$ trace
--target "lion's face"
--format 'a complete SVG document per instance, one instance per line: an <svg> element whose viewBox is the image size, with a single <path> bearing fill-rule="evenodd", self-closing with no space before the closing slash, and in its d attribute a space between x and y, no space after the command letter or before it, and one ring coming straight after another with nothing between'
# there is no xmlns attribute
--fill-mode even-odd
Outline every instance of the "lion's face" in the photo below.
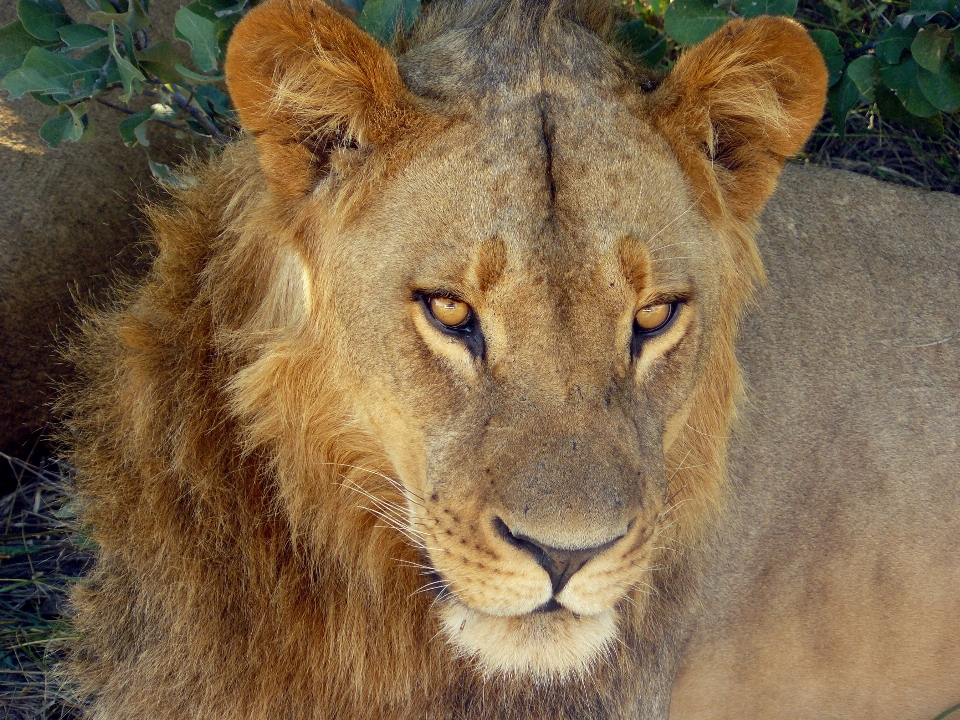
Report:
<svg viewBox="0 0 960 720"><path fill-rule="evenodd" d="M323 276L336 279L331 293L347 358L344 369L355 378L355 412L385 450L407 492L410 522L443 589L437 606L450 638L494 669L566 671L584 666L616 633L617 606L630 592L639 603L661 525L670 521L664 451L685 421L686 402L702 371L719 303L725 251L698 211L667 148L643 123L597 96L586 111L578 101L553 100L548 158L538 110L533 104L498 111L494 127L479 120L454 123L385 185L371 209L343 234ZM469 306L467 323L450 329L432 312L430 299L450 298ZM640 309L666 305L664 326L648 333L634 319Z"/></svg>
<svg viewBox="0 0 960 720"><path fill-rule="evenodd" d="M823 106L823 73L818 51L798 25L779 19L734 26L685 56L661 86L643 89L591 32L541 18L537 37L521 33L508 17L478 63L463 35L431 50L430 41L400 64L321 3L266 3L236 29L226 71L244 125L253 132L278 213L298 227L280 274L322 329L323 357L356 426L387 459L407 504L386 514L420 549L424 585L438 595L431 609L452 646L491 673L559 675L586 671L615 640L625 613L642 614L647 580L673 548L664 532L688 500L687 525L719 496L723 481L723 443L737 382L731 342L739 305L760 269L746 228L770 191L784 157L798 149Z"/></svg>

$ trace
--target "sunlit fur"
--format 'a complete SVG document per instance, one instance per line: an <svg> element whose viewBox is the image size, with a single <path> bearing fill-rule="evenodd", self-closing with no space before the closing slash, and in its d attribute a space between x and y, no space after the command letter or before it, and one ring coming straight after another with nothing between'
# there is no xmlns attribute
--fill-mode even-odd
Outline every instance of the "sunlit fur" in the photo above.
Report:
<svg viewBox="0 0 960 720"><path fill-rule="evenodd" d="M598 2L474 2L459 11L440 5L404 45L406 78L415 78L423 47L457 68L479 52L460 45L459 22L500 34L488 40L553 55L557 73L519 78L496 102L527 101L544 87L602 149L594 115L602 110L639 134L618 140L637 167L616 166L616 193L599 181L562 196L566 212L605 221L594 209L608 201L642 237L605 240L592 271L579 258L528 252L524 235L471 239L456 272L490 339L486 361L502 377L528 384L543 412L527 411L519 389L495 420L478 400L489 388L505 394L462 345L433 329L403 284L446 252L427 228L447 211L452 225L471 211L476 223L499 221L505 206L518 203L517 228L536 219L544 197L539 185L518 183L517 196L493 197L506 186L468 146L489 131L490 151L537 175L540 148L503 146L491 127L474 126L496 89L455 92L447 104L409 91L392 56L328 6L309 0L267 0L235 30L226 65L229 87L248 135L209 164L192 166L199 183L148 211L157 255L149 277L88 317L68 352L81 378L64 395L64 429L86 531L100 545L95 569L73 595L79 643L68 668L99 718L656 718L666 712L688 590L696 584L697 549L723 500L726 439L740 385L733 344L738 315L762 273L750 231L785 157L799 149L823 104L825 76L818 51L798 25L780 18L733 24L686 55L659 87L635 85L643 75L596 38L609 28L609 8ZM628 351L633 313L684 258L668 249L685 242L704 254L677 268L695 268L700 284L672 330L650 344L634 367ZM549 578L529 554L496 536L492 519L510 512L552 545L579 549L622 537L579 571L558 596L561 612L531 613L551 597ZM598 494L608 467L648 489L627 526L613 498ZM530 438L559 454L543 456L541 489L525 497L508 469L537 453ZM450 419L474 407L481 430L505 437L475 457L468 425ZM649 414L661 401L670 407L644 420L644 453L608 427L638 433L630 407ZM450 181L446 153L466 151L470 183ZM600 485L570 485L567 468L588 468ZM536 344L575 342L572 351L549 356ZM571 286L531 275L531 266L562 279L582 272ZM587 449L560 450L567 436L589 440ZM620 392L601 411L603 382ZM601 103L577 111L580 96L589 92ZM557 55L567 42L590 51ZM582 236L600 243L600 225ZM455 199L477 187L469 206ZM596 71L564 63L595 62Z"/></svg>
<svg viewBox="0 0 960 720"><path fill-rule="evenodd" d="M529 614L504 618L477 612L460 603L447 603L440 610L443 629L455 649L468 657L477 657L480 672L487 676L507 676L524 673L547 678L555 676L564 681L571 676L588 676L593 666L603 663L615 640L618 629L616 613L610 609L598 614L580 615L560 610L560 617L543 614Z"/></svg>

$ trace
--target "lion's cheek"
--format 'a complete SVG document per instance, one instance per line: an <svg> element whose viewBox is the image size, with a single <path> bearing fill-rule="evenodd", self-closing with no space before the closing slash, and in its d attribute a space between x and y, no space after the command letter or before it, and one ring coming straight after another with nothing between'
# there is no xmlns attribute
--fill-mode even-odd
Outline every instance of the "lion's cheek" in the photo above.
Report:
<svg viewBox="0 0 960 720"><path fill-rule="evenodd" d="M407 489L415 498L423 498L426 491L426 455L422 419L414 416L395 400L390 387L369 377L365 382L358 382L355 390L352 414L374 444L380 448L392 467L394 476L400 478Z"/></svg>
<svg viewBox="0 0 960 720"><path fill-rule="evenodd" d="M505 554L491 550L479 542L469 541L464 537L441 530L441 534L426 539L432 565L444 579L448 588L460 603L486 615L506 617L528 614L549 601L553 593L548 574L532 560L521 555ZM436 529L440 529L443 523L439 521Z"/></svg>
<svg viewBox="0 0 960 720"><path fill-rule="evenodd" d="M644 585L635 572L627 572L633 568L621 566L613 561L595 565L591 564L573 576L556 598L558 602L573 613L589 616L598 615L607 612L623 599L636 587Z"/></svg>
<svg viewBox="0 0 960 720"><path fill-rule="evenodd" d="M664 428L662 443L664 455L666 455L683 430L686 425L695 401L695 397L691 394L683 403L677 412L672 415L667 421Z"/></svg>

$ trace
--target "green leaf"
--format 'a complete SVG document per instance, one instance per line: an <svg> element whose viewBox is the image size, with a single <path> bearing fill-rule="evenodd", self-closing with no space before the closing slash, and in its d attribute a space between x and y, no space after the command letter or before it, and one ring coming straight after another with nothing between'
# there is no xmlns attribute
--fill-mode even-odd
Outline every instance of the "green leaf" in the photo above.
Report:
<svg viewBox="0 0 960 720"><path fill-rule="evenodd" d="M220 51L218 43L219 23L215 20L198 13L198 3L194 3L189 6L180 9L175 15L175 35L189 43L191 47L191 56L194 62L203 73L211 73L217 70Z"/></svg>
<svg viewBox="0 0 960 720"><path fill-rule="evenodd" d="M176 69L180 64L180 57L172 43L168 40L162 40L151 45L144 50L135 53L138 65L141 69L155 76L165 83L172 83L183 82L184 76Z"/></svg>
<svg viewBox="0 0 960 720"><path fill-rule="evenodd" d="M133 147L137 145L150 146L146 133L149 122L154 119L170 121L176 117L177 111L163 103L157 103L146 109L129 116L120 122L119 127L121 138L128 147Z"/></svg>
<svg viewBox="0 0 960 720"><path fill-rule="evenodd" d="M945 12L951 15L956 15L960 10L960 1L956 0L911 0L910 5L911 12L918 13L930 13Z"/></svg>
<svg viewBox="0 0 960 720"><path fill-rule="evenodd" d="M868 100L873 101L875 96L873 92L876 80L876 60L873 56L865 55L851 61L846 68L845 73L856 85L860 93Z"/></svg>
<svg viewBox="0 0 960 720"><path fill-rule="evenodd" d="M44 105L54 107L60 107L61 102L46 94L39 92L30 92L29 95L38 102Z"/></svg>
<svg viewBox="0 0 960 720"><path fill-rule="evenodd" d="M49 145L54 148L58 147L61 142L68 139L73 132L74 126L73 119L69 112L54 117L44 123L41 127L39 133L42 139Z"/></svg>
<svg viewBox="0 0 960 720"><path fill-rule="evenodd" d="M175 70L183 76L183 77L198 83L209 83L221 81L225 79L225 75L221 74L215 75L202 75L194 72L180 64L175 65Z"/></svg>
<svg viewBox="0 0 960 720"><path fill-rule="evenodd" d="M96 46L107 41L107 33L103 30L93 25L85 24L75 24L61 27L58 32L60 37L70 50Z"/></svg>
<svg viewBox="0 0 960 720"><path fill-rule="evenodd" d="M810 30L809 34L821 50L829 74L828 85L832 86L840 80L844 66L844 54L836 34L828 30Z"/></svg>
<svg viewBox="0 0 960 720"><path fill-rule="evenodd" d="M881 84L875 88L877 108L884 119L894 122L902 126L918 130L935 139L943 137L944 129L942 115L938 113L930 117L919 117L909 112L891 90Z"/></svg>
<svg viewBox="0 0 960 720"><path fill-rule="evenodd" d="M960 703L949 708L936 716L933 720L944 720L949 716L959 711L960 711Z"/></svg>
<svg viewBox="0 0 960 720"><path fill-rule="evenodd" d="M228 96L212 85L203 85L195 91L194 96L196 101L205 112L212 117L220 116L228 118L232 120L235 116L233 111L229 108L229 100Z"/></svg>
<svg viewBox="0 0 960 720"><path fill-rule="evenodd" d="M616 29L614 35L616 43L631 53L647 66L653 67L662 60L666 52L666 38L661 32L640 19L620 24Z"/></svg>
<svg viewBox="0 0 960 720"><path fill-rule="evenodd" d="M831 88L828 93L828 106L835 125L842 139L844 138L847 114L858 104L861 94L854 80L845 71L840 81Z"/></svg>
<svg viewBox="0 0 960 720"><path fill-rule="evenodd" d="M670 0L649 0L649 6L657 16L662 18L668 6L669 6Z"/></svg>
<svg viewBox="0 0 960 720"><path fill-rule="evenodd" d="M50 42L59 42L58 29L73 22L58 0L20 0L17 4L17 14L27 32L38 39Z"/></svg>
<svg viewBox="0 0 960 720"><path fill-rule="evenodd" d="M741 0L738 5L738 10L740 15L747 18L754 17L761 15L784 15L792 17L796 13L797 7L797 0Z"/></svg>
<svg viewBox="0 0 960 720"><path fill-rule="evenodd" d="M97 76L92 87L95 91L105 89L107 85L120 82L121 78L117 65L113 57L109 46L105 46L87 53L81 59L81 63L92 70L96 70Z"/></svg>
<svg viewBox="0 0 960 720"><path fill-rule="evenodd" d="M59 144L67 140L78 141L82 138L87 128L87 116L85 107L82 103L74 107L61 106L61 113L44 123L39 132L42 139L53 148L57 148Z"/></svg>
<svg viewBox="0 0 960 720"><path fill-rule="evenodd" d="M666 32L675 40L684 45L693 45L703 40L721 27L731 18L726 9L715 6L711 0L674 0L668 7L664 14L664 24Z"/></svg>
<svg viewBox="0 0 960 720"><path fill-rule="evenodd" d="M393 40L398 30L406 30L410 28L419 16L420 8L420 0L366 0L357 19L357 24L383 44L387 44Z"/></svg>
<svg viewBox="0 0 960 720"><path fill-rule="evenodd" d="M174 189L185 190L197 185L198 179L191 174L187 173L180 174L175 172L168 166L148 159L148 163L153 176L158 179L160 183Z"/></svg>
<svg viewBox="0 0 960 720"><path fill-rule="evenodd" d="M144 146L150 146L146 134L146 125L154 116L154 112L152 108L148 108L127 117L119 123L119 131L124 144L130 147L135 147L138 143Z"/></svg>
<svg viewBox="0 0 960 720"><path fill-rule="evenodd" d="M27 53L33 46L46 46L53 45L33 37L27 32L19 20L0 28L0 78L15 69L20 68Z"/></svg>
<svg viewBox="0 0 960 720"><path fill-rule="evenodd" d="M910 113L919 117L931 117L937 113L937 109L925 98L918 81L918 66L912 58L907 58L898 65L881 68L880 75L885 84L896 93L897 98Z"/></svg>
<svg viewBox="0 0 960 720"><path fill-rule="evenodd" d="M228 17L228 16L241 14L247 7L249 0L198 0L199 3L211 9L218 18Z"/></svg>
<svg viewBox="0 0 960 720"><path fill-rule="evenodd" d="M39 47L34 47L25 56L22 67L7 74L0 85L9 92L13 100L28 92L37 92L68 96L75 96L77 90L92 84L96 79L98 73L83 62Z"/></svg>
<svg viewBox="0 0 960 720"><path fill-rule="evenodd" d="M905 28L896 22L881 35L876 44L875 51L877 58L887 65L896 65L899 61L903 51L909 47L917 33L917 28L911 25Z"/></svg>
<svg viewBox="0 0 960 720"><path fill-rule="evenodd" d="M953 112L960 108L960 73L953 63L945 63L941 68L939 73L932 73L920 66L917 71L917 80L924 97L936 108L944 112Z"/></svg>
<svg viewBox="0 0 960 720"><path fill-rule="evenodd" d="M210 3L203 0L193 0L195 1L185 6L193 13L212 21L216 21L217 17L215 9Z"/></svg>
<svg viewBox="0 0 960 720"><path fill-rule="evenodd" d="M944 59L947 55L949 45L955 33L935 25L930 25L920 29L911 44L911 52L914 58L919 65L932 73L938 73Z"/></svg>
<svg viewBox="0 0 960 720"><path fill-rule="evenodd" d="M116 63L124 91L119 97L123 102L128 102L133 94L139 94L142 90L142 84L146 78L132 63L121 55L117 47L116 40L116 25L110 24L110 52Z"/></svg>
<svg viewBox="0 0 960 720"><path fill-rule="evenodd" d="M150 26L150 19L141 0L128 0L129 4L127 12L123 13L111 12L112 8L106 11L95 12L88 15L88 21L104 24L114 23L123 28L132 32L135 32Z"/></svg>

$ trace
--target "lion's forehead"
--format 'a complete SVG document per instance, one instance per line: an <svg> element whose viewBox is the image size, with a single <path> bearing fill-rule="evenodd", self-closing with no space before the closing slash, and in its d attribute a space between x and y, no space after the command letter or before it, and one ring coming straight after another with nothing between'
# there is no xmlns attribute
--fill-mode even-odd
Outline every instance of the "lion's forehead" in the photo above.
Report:
<svg viewBox="0 0 960 720"><path fill-rule="evenodd" d="M512 261L527 265L534 276L562 279L565 286L578 278L599 280L597 266L609 263L625 238L633 238L653 252L679 240L710 245L712 238L676 160L664 141L632 110L612 98L591 94L586 98L562 93L544 96L513 97L484 109L481 113L455 121L440 135L427 140L413 161L387 187L382 200L394 238L429 265L449 266L453 257L467 265L474 245L495 237L503 242ZM424 235L428 233L432 253L422 254ZM680 260L691 253L671 253Z"/></svg>

